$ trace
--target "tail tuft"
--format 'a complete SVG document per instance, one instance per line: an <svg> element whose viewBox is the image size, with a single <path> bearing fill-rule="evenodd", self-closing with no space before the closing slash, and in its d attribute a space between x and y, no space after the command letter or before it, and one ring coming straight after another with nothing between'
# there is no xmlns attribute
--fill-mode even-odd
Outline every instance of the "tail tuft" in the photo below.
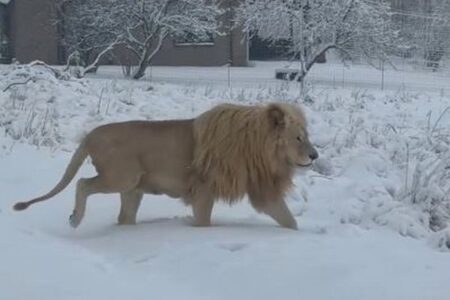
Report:
<svg viewBox="0 0 450 300"><path fill-rule="evenodd" d="M15 204L13 208L15 209L13 210L20 211L24 210L28 208L30 204L27 202L19 202Z"/></svg>

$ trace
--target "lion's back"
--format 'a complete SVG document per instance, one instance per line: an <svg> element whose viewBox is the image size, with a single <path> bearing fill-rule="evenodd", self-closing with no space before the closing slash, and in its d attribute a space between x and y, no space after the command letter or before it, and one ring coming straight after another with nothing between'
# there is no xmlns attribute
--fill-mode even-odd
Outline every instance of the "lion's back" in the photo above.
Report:
<svg viewBox="0 0 450 300"><path fill-rule="evenodd" d="M115 170L115 166L123 168L123 165L132 166L140 172L145 173L150 176L175 176L179 171L188 168L192 160L193 150L193 139L192 120L174 120L170 121L133 121L109 124L96 128L86 137L85 141L88 152L92 159L93 163L99 171L104 171L119 172L122 170Z"/></svg>

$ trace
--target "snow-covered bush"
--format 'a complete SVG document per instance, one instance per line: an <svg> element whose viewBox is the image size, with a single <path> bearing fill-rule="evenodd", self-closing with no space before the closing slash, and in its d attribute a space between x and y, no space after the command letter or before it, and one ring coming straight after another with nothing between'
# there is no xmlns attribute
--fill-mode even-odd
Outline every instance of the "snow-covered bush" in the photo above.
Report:
<svg viewBox="0 0 450 300"><path fill-rule="evenodd" d="M445 99L438 97L428 98L424 96L401 93L383 93L377 94L353 91L346 95L327 96L324 100L316 99L315 107L322 115L328 126L328 132L317 140L322 145L321 154L329 159L336 170L334 175L336 181L340 177L350 177L347 172L354 172L353 180L356 185L353 192L357 199L342 199L347 203L338 206L344 210L340 212L343 221L371 227L371 223L390 227L403 235L419 238L431 238L436 246L440 248L448 247L448 228L450 221L450 130ZM431 119L431 112L437 116Z"/></svg>

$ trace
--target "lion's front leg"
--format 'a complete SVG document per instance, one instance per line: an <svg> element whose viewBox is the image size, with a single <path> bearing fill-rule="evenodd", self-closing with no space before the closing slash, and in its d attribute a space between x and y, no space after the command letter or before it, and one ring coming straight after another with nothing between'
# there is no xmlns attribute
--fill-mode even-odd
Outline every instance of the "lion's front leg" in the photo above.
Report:
<svg viewBox="0 0 450 300"><path fill-rule="evenodd" d="M295 219L286 204L284 200L276 200L272 201L268 201L265 205L260 208L263 212L270 216L281 226L292 229L297 230L298 228L297 223Z"/></svg>
<svg viewBox="0 0 450 300"><path fill-rule="evenodd" d="M196 226L210 226L211 224L211 216L214 203L214 199L203 200L203 199L200 201L195 201L192 205L194 218L194 222L193 225Z"/></svg>
<svg viewBox="0 0 450 300"><path fill-rule="evenodd" d="M194 221L193 226L211 226L211 216L214 203L214 198L209 191L205 188L200 188L194 196L192 200L192 207L193 211Z"/></svg>
<svg viewBox="0 0 450 300"><path fill-rule="evenodd" d="M283 198L269 191L265 190L251 189L248 194L249 198L252 205L258 212L262 212L268 215L274 219L280 226L296 230L298 229L296 221L285 202Z"/></svg>

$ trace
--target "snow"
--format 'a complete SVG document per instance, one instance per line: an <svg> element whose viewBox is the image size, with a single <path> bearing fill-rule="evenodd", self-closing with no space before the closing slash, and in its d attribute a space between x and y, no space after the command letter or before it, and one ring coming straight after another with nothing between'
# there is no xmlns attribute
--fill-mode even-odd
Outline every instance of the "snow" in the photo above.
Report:
<svg viewBox="0 0 450 300"><path fill-rule="evenodd" d="M402 61L396 63L396 70L386 64L384 71L361 64L345 65L331 57L329 62L325 64L315 64L309 73L306 80L314 87L321 89L325 88L372 89L381 89L382 83L385 90L395 91L406 90L413 92L428 92L450 95L449 76L448 69L443 69L438 72L434 72L430 70L417 70ZM230 85L234 87L244 87L249 88L270 86L275 87L280 85L280 80L275 80L275 69L286 68L299 69L298 63L294 63L275 61L253 61L249 64L253 67L235 67L229 68L225 66L213 67L197 67L189 66L185 67L159 66L150 67L147 73L147 78L156 81L162 81L170 83L197 85ZM106 66L99 69L99 76L106 78L117 78L121 75L115 67Z"/></svg>
<svg viewBox="0 0 450 300"><path fill-rule="evenodd" d="M212 228L194 228L189 225L191 213L180 201L161 196L146 195L135 226L116 226L119 207L118 195L96 195L89 198L86 218L76 231L67 224L72 209L74 193L73 183L57 197L20 213L11 211L12 204L44 193L57 182L81 136L95 126L116 120L183 118L192 117L219 102L261 103L272 100L297 101L298 86L293 84L238 86L190 84L189 79L184 82L176 68L172 69L181 83L168 83L154 77L152 82L119 80L120 69L106 68L99 76L81 80L57 80L43 66L1 68L1 90L14 82L30 82L12 87L0 94L0 186L3 194L0 209L0 299L275 299L447 299L450 291L446 278L450 266L447 243L450 239L448 225L447 172L449 114L445 113L449 98L439 93L421 93L409 90L381 91L377 89L313 88L303 106L308 118L311 138L321 155L314 168L295 177L296 187L288 197L288 203L299 224L299 231L282 229L266 216L256 213L245 201L233 207L221 204L214 207ZM88 161L80 171L79 177L91 176L95 172ZM204 68L202 72L217 76L217 69ZM262 74L261 68L256 67L253 74ZM159 68L169 75L169 68Z"/></svg>

